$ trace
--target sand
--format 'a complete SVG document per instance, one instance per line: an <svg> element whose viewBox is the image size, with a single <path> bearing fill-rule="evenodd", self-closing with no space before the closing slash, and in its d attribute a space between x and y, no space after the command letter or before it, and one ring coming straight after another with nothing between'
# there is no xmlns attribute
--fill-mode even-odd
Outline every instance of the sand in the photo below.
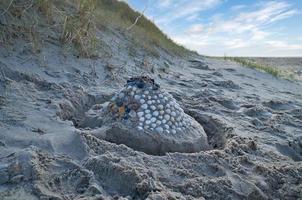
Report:
<svg viewBox="0 0 302 200"><path fill-rule="evenodd" d="M107 38L116 37L117 43L111 44L111 52L114 57L92 59L78 58L68 52L64 52L56 41L48 41L39 54L32 53L27 42L19 41L11 47L0 47L0 199L139 199L302 199L302 86L297 82L280 79L267 74L232 63L194 55L184 58L172 56L160 50L161 58L152 58L142 50L134 58L125 50L121 50L120 46L127 46L129 42L119 35L113 36ZM89 110L98 108L119 91L130 77L143 74L149 75L156 80L164 90L170 93L185 112L202 125L207 135L211 149L194 153L167 153L163 155L151 155L120 144L103 140L101 134L106 126L98 115L87 119ZM167 71L161 69L169 64Z"/></svg>

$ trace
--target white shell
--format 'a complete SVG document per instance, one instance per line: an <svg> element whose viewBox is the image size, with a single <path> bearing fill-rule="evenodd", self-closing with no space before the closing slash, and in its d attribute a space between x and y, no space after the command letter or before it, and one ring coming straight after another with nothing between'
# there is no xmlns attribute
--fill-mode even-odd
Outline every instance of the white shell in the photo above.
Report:
<svg viewBox="0 0 302 200"><path fill-rule="evenodd" d="M155 129L158 133L162 133L163 132L163 128L162 127L158 127Z"/></svg>
<svg viewBox="0 0 302 200"><path fill-rule="evenodd" d="M144 114L144 112L139 112L136 114L140 117L142 117Z"/></svg>
<svg viewBox="0 0 302 200"><path fill-rule="evenodd" d="M154 115L155 117L159 115L159 112L158 111L154 111L153 113L153 117Z"/></svg>
<svg viewBox="0 0 302 200"><path fill-rule="evenodd" d="M140 99L140 95L136 95L135 94L134 99L139 100Z"/></svg>
<svg viewBox="0 0 302 200"><path fill-rule="evenodd" d="M164 116L165 120L169 121L168 120L170 119L170 115L166 114Z"/></svg>
<svg viewBox="0 0 302 200"><path fill-rule="evenodd" d="M156 118L152 117L151 120L151 122L156 122Z"/></svg>

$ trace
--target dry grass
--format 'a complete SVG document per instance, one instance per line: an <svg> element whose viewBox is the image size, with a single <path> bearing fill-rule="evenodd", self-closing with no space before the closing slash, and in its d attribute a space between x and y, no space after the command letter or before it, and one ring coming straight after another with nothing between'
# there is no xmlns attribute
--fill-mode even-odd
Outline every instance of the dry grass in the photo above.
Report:
<svg viewBox="0 0 302 200"><path fill-rule="evenodd" d="M140 13L133 11L126 3L115 0L16 0L0 0L0 33L0 43L5 44L18 38L22 38L29 41L32 46L33 52L38 53L43 43L43 39L47 38L50 34L61 41L64 47L71 49L76 49L79 55L85 57L91 57L101 55L97 52L101 50L101 42L97 36L97 31L105 29L109 27L119 31L132 41L135 49L144 49L152 56L157 58L160 56L158 50L160 48L165 50L169 53L180 55L186 55L189 51L183 47L175 43L169 38L149 20L143 16L138 21L136 25L130 30L126 30L135 20ZM136 51L132 51L131 55Z"/></svg>
<svg viewBox="0 0 302 200"><path fill-rule="evenodd" d="M64 21L62 33L60 39L64 44L74 44L74 47L77 49L81 56L86 57L96 56L97 39L96 34L97 29L95 23L95 19L94 12L96 4L96 0L79 0L76 4L76 12L65 16Z"/></svg>

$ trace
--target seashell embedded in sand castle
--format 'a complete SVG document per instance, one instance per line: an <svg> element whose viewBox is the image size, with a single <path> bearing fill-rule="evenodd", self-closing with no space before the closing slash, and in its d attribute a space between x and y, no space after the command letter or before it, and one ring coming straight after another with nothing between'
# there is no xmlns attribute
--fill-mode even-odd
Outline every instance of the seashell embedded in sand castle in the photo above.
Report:
<svg viewBox="0 0 302 200"><path fill-rule="evenodd" d="M202 126L191 117L187 115L172 96L168 93L161 90L159 85L154 82L154 80L146 76L132 77L120 92L113 96L103 114L105 119L103 124L107 124L109 128L106 130L105 139L111 142L120 144L124 144L134 149L146 152L150 154L161 155L167 152L197 152L208 148L208 144L207 137Z"/></svg>

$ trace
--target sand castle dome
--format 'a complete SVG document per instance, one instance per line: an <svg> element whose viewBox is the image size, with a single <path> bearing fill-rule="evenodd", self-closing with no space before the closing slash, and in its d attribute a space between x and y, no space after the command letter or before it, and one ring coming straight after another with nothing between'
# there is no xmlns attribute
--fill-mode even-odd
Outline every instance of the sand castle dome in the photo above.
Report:
<svg viewBox="0 0 302 200"><path fill-rule="evenodd" d="M170 93L168 93L161 90L159 85L154 82L154 80L147 76L132 77L127 83L123 89L113 96L107 107L107 119L116 124L111 129L107 131L107 139L116 143L122 143L135 149L144 151L153 154L162 154L166 152L195 152L208 148L207 137L202 126L196 122L193 118L186 114Z"/></svg>

